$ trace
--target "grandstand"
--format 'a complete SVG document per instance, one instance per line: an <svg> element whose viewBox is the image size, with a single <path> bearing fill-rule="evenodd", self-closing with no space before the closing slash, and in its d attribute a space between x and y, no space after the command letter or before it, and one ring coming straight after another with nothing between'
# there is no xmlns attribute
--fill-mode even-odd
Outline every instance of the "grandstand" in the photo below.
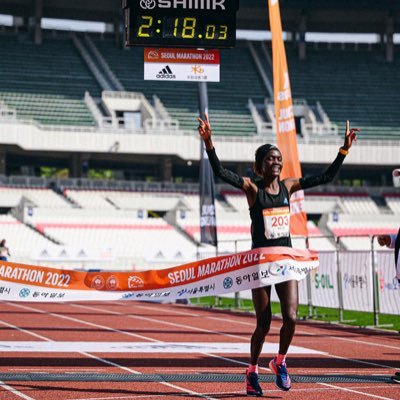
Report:
<svg viewBox="0 0 400 400"><path fill-rule="evenodd" d="M400 140L400 115L398 111L398 98L400 91L400 61L398 57L391 63L386 62L384 55L378 46L354 46L343 46L343 49L326 49L319 43L307 49L307 58L299 62L295 51L291 50L287 51L293 93L293 97L304 98L311 103L320 102L323 108L333 122L340 125L345 119L350 119L354 125L359 126L365 138L376 139L385 137Z"/></svg>
<svg viewBox="0 0 400 400"><path fill-rule="evenodd" d="M14 260L30 263L41 261L31 253L51 252L50 247L100 252L101 248L111 249L112 256L77 265L87 268L102 265L120 269L172 265L216 252L213 247L200 245L198 171L200 151L196 119L199 111L197 87L194 83L143 81L143 49L121 47L119 8L113 1L76 3L56 2L40 9L40 2L35 2L35 16L44 17L98 20L108 24L105 33L83 33L40 29L35 18L34 28L27 22L32 15L32 3L27 0L12 3L0 0L0 13L15 15L14 26L0 28L0 200L2 235L7 238ZM347 250L371 249L372 235L394 231L399 224L400 206L399 189L391 186L391 170L399 167L400 141L400 72L398 44L393 43L393 35L399 31L399 7L392 4L390 17L387 2L371 2L371 8L358 18L360 7L355 1L303 2L287 1L282 4L283 25L288 33L287 52L298 132L299 152L304 175L316 173L329 164L342 141L341 134L345 119L362 129L359 142L346 161L337 180L331 185L306 194L305 209L309 216L309 247L332 251L340 246ZM270 42L240 39L235 48L221 51L221 82L208 84L209 106L218 154L226 166L244 175L250 175L255 150L261 143L275 142ZM219 245L217 250L221 253L248 249L251 245L248 209L244 196L217 182L216 210ZM309 32L367 32L387 35L380 43L345 43L307 42L301 39ZM242 29L267 26L264 0L241 1L238 26ZM295 246L306 247L305 238L295 238ZM111 179L89 179L94 176L104 177L107 172ZM59 258L59 265L66 265L67 260Z"/></svg>
<svg viewBox="0 0 400 400"><path fill-rule="evenodd" d="M89 90L95 95L99 96L100 88L94 78L90 73L83 59L79 56L70 39L58 39L47 38L39 47L29 40L10 34L0 35L0 57L2 61L0 67L0 101L4 102L9 108L15 109L19 119L36 120L39 124L94 126L95 122L83 99L85 90Z"/></svg>

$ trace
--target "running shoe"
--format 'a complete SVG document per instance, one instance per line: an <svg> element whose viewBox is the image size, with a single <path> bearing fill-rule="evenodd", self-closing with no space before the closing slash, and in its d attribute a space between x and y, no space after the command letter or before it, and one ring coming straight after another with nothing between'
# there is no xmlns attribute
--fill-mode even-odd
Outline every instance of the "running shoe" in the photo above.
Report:
<svg viewBox="0 0 400 400"><path fill-rule="evenodd" d="M286 363L282 363L281 365L277 365L276 362L276 357L269 362L269 367L276 376L276 380L275 382L277 387L282 390L286 391L290 390L291 386L291 380L286 367Z"/></svg>
<svg viewBox="0 0 400 400"><path fill-rule="evenodd" d="M257 373L253 372L248 372L248 369L246 369L246 387L247 395L250 396L261 397L263 394L262 390L259 384L258 375Z"/></svg>

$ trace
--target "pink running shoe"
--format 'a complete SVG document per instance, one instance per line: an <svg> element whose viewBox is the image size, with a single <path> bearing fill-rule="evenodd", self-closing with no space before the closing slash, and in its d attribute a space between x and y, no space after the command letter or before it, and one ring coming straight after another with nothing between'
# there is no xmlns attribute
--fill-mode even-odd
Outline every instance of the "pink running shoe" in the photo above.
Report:
<svg viewBox="0 0 400 400"><path fill-rule="evenodd" d="M270 361L269 366L269 368L274 372L276 376L276 380L275 382L277 387L282 390L286 391L290 390L291 386L291 380L286 367L286 363L282 363L281 365L277 365L276 362L276 357L275 357Z"/></svg>
<svg viewBox="0 0 400 400"><path fill-rule="evenodd" d="M257 373L253 372L248 372L248 369L246 369L246 387L247 395L250 396L261 397L263 394L262 390L259 384L258 375Z"/></svg>

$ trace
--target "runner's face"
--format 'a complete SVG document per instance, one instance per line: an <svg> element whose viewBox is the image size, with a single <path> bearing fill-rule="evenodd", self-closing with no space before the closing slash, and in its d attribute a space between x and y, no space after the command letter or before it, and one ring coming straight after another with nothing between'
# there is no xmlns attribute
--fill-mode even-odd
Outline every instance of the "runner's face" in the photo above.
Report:
<svg viewBox="0 0 400 400"><path fill-rule="evenodd" d="M263 160L262 169L262 175L265 177L274 177L272 178L279 177L279 176L281 172L283 164L282 161L282 157L281 153L277 150L272 150L267 153Z"/></svg>

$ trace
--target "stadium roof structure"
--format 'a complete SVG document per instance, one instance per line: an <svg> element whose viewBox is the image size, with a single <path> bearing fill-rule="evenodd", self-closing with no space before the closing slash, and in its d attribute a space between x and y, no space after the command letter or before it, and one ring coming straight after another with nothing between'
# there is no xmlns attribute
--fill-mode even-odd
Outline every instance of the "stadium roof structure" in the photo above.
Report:
<svg viewBox="0 0 400 400"><path fill-rule="evenodd" d="M303 26L302 30L313 32L381 33L386 33L388 17L392 20L391 24L394 32L400 32L400 2L395 0L280 0L283 27L287 31L299 31L299 25ZM100 21L108 23L114 23L122 16L121 6L122 0L0 0L0 14L6 14L23 17L33 16L39 10L42 17L94 21ZM269 28L268 19L267 0L240 0L240 9L238 13L238 28L257 30Z"/></svg>

